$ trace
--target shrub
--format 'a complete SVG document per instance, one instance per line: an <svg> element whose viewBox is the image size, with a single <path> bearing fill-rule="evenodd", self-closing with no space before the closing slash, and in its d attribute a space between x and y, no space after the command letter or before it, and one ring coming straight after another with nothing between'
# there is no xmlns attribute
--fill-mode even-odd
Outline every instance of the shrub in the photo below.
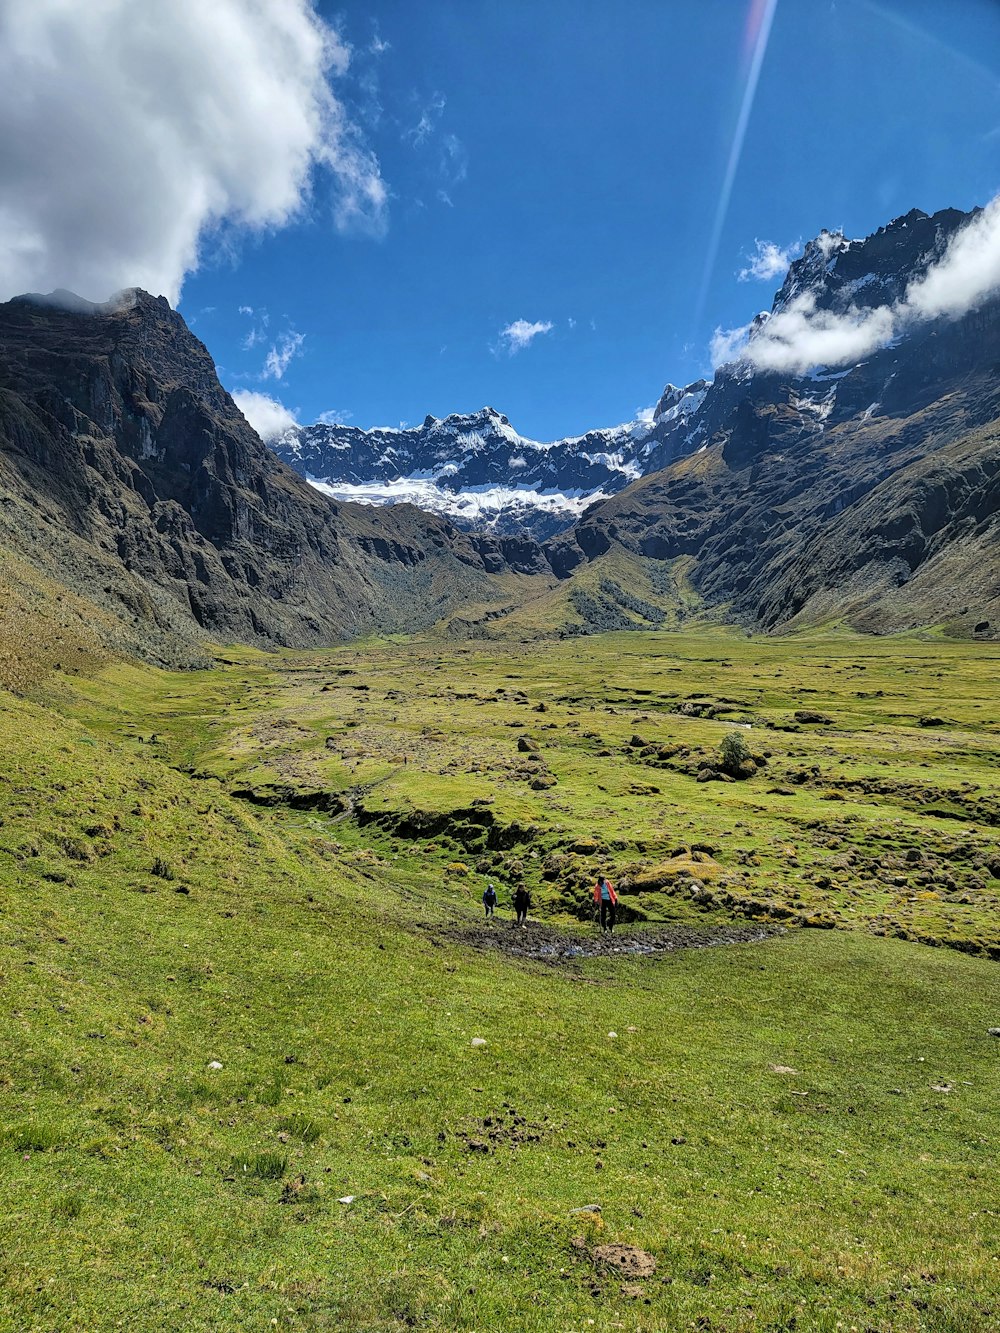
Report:
<svg viewBox="0 0 1000 1333"><path fill-rule="evenodd" d="M719 764L723 771L735 777L748 776L747 770L748 766L751 773L756 770L752 754L743 734L737 730L726 734L719 747Z"/></svg>

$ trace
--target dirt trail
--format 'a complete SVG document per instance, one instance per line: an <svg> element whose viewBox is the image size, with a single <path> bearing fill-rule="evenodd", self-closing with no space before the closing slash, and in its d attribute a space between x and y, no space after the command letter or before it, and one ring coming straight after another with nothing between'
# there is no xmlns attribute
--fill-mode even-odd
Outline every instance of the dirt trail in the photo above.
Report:
<svg viewBox="0 0 1000 1333"><path fill-rule="evenodd" d="M596 957L616 957L665 953L681 949L714 947L729 944L762 942L784 933L782 927L737 925L709 928L674 926L645 930L618 930L611 936L566 929L530 922L526 930L518 929L509 921L490 923L444 925L437 924L420 927L433 935L483 951L495 951L514 957L558 964Z"/></svg>

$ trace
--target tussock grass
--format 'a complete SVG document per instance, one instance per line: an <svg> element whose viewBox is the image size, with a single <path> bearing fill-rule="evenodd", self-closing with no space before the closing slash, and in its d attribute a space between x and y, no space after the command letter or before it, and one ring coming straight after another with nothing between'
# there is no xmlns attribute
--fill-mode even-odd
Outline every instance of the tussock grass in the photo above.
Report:
<svg viewBox="0 0 1000 1333"><path fill-rule="evenodd" d="M106 1329L613 1329L984 1331L995 1327L997 1077L1000 973L989 959L875 934L887 901L908 930L990 935L990 887L969 905L908 895L857 867L827 865L870 846L933 854L963 883L962 846L990 855L996 828L979 820L996 790L995 723L983 700L994 664L981 650L929 640L867 641L837 635L795 643L659 634L507 650L397 642L274 659L234 652L224 669L176 676L119 666L33 702L0 694L0 1001L2 1005L0 1327ZM475 919L486 865L505 888L520 873L552 919L570 919L566 888L596 864L669 866L676 856L687 881L708 855L737 897L803 904L840 928L792 931L768 943L548 967L465 950L435 924ZM633 736L715 750L730 722L674 712L687 696L737 699L757 716L785 726L803 702L833 717L832 727L765 731L773 754L763 781L700 784L680 769L654 767L629 746ZM368 821L234 797L266 775L294 791L341 791L362 805ZM721 921L730 908L696 904L675 876L632 899L654 919ZM640 1245L657 1260L635 1292L590 1256L600 1242ZM834 818L820 794L843 775L884 776L883 759L902 789L876 797L849 789ZM537 793L512 769L521 732L537 736L556 787ZM957 821L917 806L909 785L959 792L964 780L977 788ZM498 827L537 824L532 840L491 848L468 812L489 809ZM821 780L770 798L771 772L816 766ZM417 812L448 816L440 828L403 832ZM553 880L543 878L549 856L568 858ZM466 877L442 873L456 859L471 866ZM932 707L948 726L919 726ZM176 880L150 872L160 857Z"/></svg>

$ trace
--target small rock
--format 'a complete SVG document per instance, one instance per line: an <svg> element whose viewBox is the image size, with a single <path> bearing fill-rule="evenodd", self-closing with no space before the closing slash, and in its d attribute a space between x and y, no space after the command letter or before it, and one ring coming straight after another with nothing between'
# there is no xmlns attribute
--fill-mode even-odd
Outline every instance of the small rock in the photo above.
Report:
<svg viewBox="0 0 1000 1333"><path fill-rule="evenodd" d="M207 1067L212 1070L220 1070L224 1067L221 1062L214 1060L209 1062Z"/></svg>
<svg viewBox="0 0 1000 1333"><path fill-rule="evenodd" d="M778 1074L792 1075L797 1074L798 1071L790 1067L782 1065L771 1064L770 1067L771 1071Z"/></svg>
<svg viewBox="0 0 1000 1333"><path fill-rule="evenodd" d="M476 1037L471 1040L471 1047L484 1047L488 1045L487 1040L480 1037Z"/></svg>
<svg viewBox="0 0 1000 1333"><path fill-rule="evenodd" d="M993 1037L1000 1038L1000 1027L994 1027L987 1029L987 1035Z"/></svg>
<svg viewBox="0 0 1000 1333"><path fill-rule="evenodd" d="M591 1204L569 1210L569 1215L571 1216L584 1214L599 1215L602 1213L602 1205L598 1204Z"/></svg>
<svg viewBox="0 0 1000 1333"><path fill-rule="evenodd" d="M609 1031L607 1035L612 1039L616 1039L618 1035L615 1031Z"/></svg>
<svg viewBox="0 0 1000 1333"><path fill-rule="evenodd" d="M342 1204L346 1205L351 1203L355 1200L356 1196L352 1195L346 1195L346 1196L339 1197L337 1201Z"/></svg>

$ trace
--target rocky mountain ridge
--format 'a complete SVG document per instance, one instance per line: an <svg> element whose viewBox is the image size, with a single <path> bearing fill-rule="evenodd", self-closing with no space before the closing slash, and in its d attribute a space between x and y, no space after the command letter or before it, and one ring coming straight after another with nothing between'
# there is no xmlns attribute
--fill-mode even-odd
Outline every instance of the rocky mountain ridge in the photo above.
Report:
<svg viewBox="0 0 1000 1333"><path fill-rule="evenodd" d="M401 462L484 492L521 455L533 484L574 468L578 483L631 465L648 471L615 493L584 505L575 526L540 545L528 531L461 530L447 518L405 504L382 507L331 500L267 450L219 383L210 354L165 301L135 290L101 307L59 293L0 304L0 544L26 598L93 606L95 635L116 650L175 665L203 660L206 640L308 647L374 631L411 631L444 622L462 633L546 633L660 625L691 611L767 629L832 620L879 632L935 623L961 634L996 635L1000 624L1000 295L989 295L962 314L910 322L867 354L834 365L772 370L753 364L753 340L802 300L845 320L904 298L914 279L939 259L970 216L948 210L932 217L914 212L858 242L824 232L791 267L770 311L752 325L749 344L707 384L667 390L647 431L596 432L551 446L528 443L495 411L427 421L414 432L383 432L350 467L402 471ZM349 428L331 427L345 457L351 453Z"/></svg>
<svg viewBox="0 0 1000 1333"><path fill-rule="evenodd" d="M561 578L615 549L660 562L685 561L690 585L706 604L763 628L844 617L862 629L883 630L944 621L960 633L996 633L1000 612L1000 296L991 295L962 315L919 321L862 358L801 372L759 369L748 354L720 368L694 419L701 436L697 451L588 509L572 533L549 544L549 557ZM897 304L975 215L949 210L930 216L915 210L859 242L823 232L792 265L770 311L751 326L752 337L807 291L811 307L854 320L856 311Z"/></svg>
<svg viewBox="0 0 1000 1333"><path fill-rule="evenodd" d="M98 307L65 293L16 299L0 306L0 543L46 578L93 601L104 639L114 647L167 663L198 659L205 638L269 646L323 644L369 631L425 627L468 600L489 602L499 595L487 571L538 560L537 551L464 536L446 521L405 505L384 513L363 505L333 504L267 451L219 382L210 354L166 301L136 290Z"/></svg>
<svg viewBox="0 0 1000 1333"><path fill-rule="evenodd" d="M569 528L591 502L619 491L653 467L660 466L689 450L689 421L705 396L706 380L679 389L668 384L651 418L544 444L519 435L505 416L489 406L470 414L453 414L441 419L428 415L419 427L363 429L347 425L325 424L289 428L269 442L277 455L319 489L332 497L378 504L409 502L449 518L459 527L502 534L525 533L539 540Z"/></svg>

